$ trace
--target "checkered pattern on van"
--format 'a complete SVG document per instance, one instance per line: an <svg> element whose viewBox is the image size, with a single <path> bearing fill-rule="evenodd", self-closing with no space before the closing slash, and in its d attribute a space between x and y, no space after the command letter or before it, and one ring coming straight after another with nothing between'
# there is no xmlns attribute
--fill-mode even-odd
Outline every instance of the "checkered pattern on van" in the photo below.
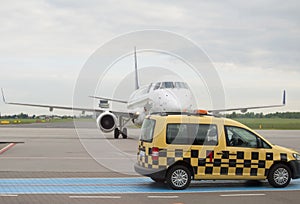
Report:
<svg viewBox="0 0 300 204"><path fill-rule="evenodd" d="M138 155L138 164L143 167L147 168L158 169L165 169L173 164L178 161L184 161L192 166L194 170L195 175L225 175L248 176L267 175L270 168L274 162L279 160L283 161L287 161L287 155L285 154L275 155L271 152L247 151L237 151L234 155L228 151L216 152L212 149L213 150L207 150L203 156L203 152L200 153L199 149L192 149L189 151L185 151L181 149L170 150L164 149L160 149L159 154L158 160L152 160L151 152L151 148L144 148L145 155Z"/></svg>

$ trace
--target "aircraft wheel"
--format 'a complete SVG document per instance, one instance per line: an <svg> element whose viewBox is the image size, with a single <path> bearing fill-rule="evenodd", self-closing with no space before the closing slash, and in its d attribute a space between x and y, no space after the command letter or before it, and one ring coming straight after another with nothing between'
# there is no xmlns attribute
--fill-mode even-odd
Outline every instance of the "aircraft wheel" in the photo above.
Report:
<svg viewBox="0 0 300 204"><path fill-rule="evenodd" d="M121 132L123 139L127 139L127 128L123 128L122 133Z"/></svg>
<svg viewBox="0 0 300 204"><path fill-rule="evenodd" d="M117 139L118 139L120 134L120 130L117 128L115 128L114 133L114 138Z"/></svg>

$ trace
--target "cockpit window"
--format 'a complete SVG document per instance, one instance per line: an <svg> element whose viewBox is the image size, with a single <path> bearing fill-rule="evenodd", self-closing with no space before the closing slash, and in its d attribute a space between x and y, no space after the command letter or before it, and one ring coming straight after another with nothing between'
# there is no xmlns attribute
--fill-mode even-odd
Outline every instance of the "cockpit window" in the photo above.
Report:
<svg viewBox="0 0 300 204"><path fill-rule="evenodd" d="M153 86L153 83L151 83L148 87L147 92L148 94Z"/></svg>
<svg viewBox="0 0 300 204"><path fill-rule="evenodd" d="M185 89L189 89L187 84L184 82L159 82L155 84L153 90L160 89L168 89L172 88Z"/></svg>
<svg viewBox="0 0 300 204"><path fill-rule="evenodd" d="M156 83L153 90L159 89L161 83L159 82L157 83Z"/></svg>
<svg viewBox="0 0 300 204"><path fill-rule="evenodd" d="M188 87L186 83L182 82L175 82L175 87L177 88L181 88L188 89Z"/></svg>
<svg viewBox="0 0 300 204"><path fill-rule="evenodd" d="M161 87L161 89L168 88L174 88L174 86L173 82L162 82L160 89Z"/></svg>

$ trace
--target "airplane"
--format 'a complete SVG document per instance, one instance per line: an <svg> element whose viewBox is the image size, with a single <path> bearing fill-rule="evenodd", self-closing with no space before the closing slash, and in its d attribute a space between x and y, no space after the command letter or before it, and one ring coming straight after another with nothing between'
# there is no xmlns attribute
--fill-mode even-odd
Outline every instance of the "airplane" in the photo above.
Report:
<svg viewBox="0 0 300 204"><path fill-rule="evenodd" d="M197 110L197 106L191 90L186 82L178 81L162 81L154 82L144 86L140 86L138 77L138 73L136 52L136 48L134 49L135 73L135 89L128 100L117 99L98 96L88 96L95 99L99 99L99 108L86 108L66 106L61 106L41 104L24 103L14 102L7 102L6 98L5 98L3 89L1 87L2 97L5 104L48 108L51 112L55 109L59 109L72 110L86 112L93 112L100 113L96 120L97 125L100 130L105 133L114 132L114 138L118 139L121 134L125 140L127 137L127 130L126 126L130 120L134 125L141 126L143 121L147 115L156 112L191 112ZM207 110L208 113L217 114L221 112L241 110L239 111L244 112L250 109L268 108L285 106L286 102L286 94L284 90L283 95L283 104L275 105L248 107L225 109ZM127 105L127 111L119 111L109 110L109 101L120 103Z"/></svg>

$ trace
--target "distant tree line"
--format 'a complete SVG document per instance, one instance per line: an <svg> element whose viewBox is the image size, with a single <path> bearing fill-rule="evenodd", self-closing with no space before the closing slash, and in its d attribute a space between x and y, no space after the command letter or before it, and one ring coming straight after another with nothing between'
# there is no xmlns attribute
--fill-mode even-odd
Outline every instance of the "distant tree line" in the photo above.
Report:
<svg viewBox="0 0 300 204"><path fill-rule="evenodd" d="M73 116L70 116L66 115L62 116L54 115L48 116L42 115L44 116L39 116L33 115L31 116L25 113L21 113L19 114L5 115L1 115L0 113L0 118L11 119L35 119L41 117L54 118L58 117L64 119L69 118L73 118Z"/></svg>
<svg viewBox="0 0 300 204"><path fill-rule="evenodd" d="M282 112L270 113L266 114L260 113L249 112L245 113L238 113L234 112L230 114L224 114L221 116L223 116L227 118L275 118L292 119L300 119L300 112Z"/></svg>
<svg viewBox="0 0 300 204"><path fill-rule="evenodd" d="M1 118L12 119L16 119L16 118L20 119L35 118L36 116L35 115L31 116L27 115L29 114L19 113L21 114L6 115L1 115Z"/></svg>

